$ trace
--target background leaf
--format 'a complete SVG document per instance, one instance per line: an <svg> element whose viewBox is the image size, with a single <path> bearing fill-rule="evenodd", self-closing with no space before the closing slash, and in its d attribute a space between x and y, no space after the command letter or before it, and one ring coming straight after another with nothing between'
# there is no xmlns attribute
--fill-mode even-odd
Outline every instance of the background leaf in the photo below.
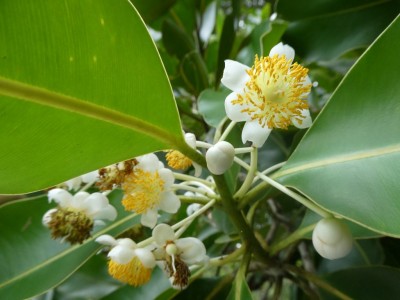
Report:
<svg viewBox="0 0 400 300"><path fill-rule="evenodd" d="M276 175L285 185L299 190L318 204L326 209L380 233L400 237L398 189L400 161L399 129L400 125L400 87L398 83L398 66L395 62L400 51L400 21L398 17L363 56L348 74L286 164Z"/></svg>
<svg viewBox="0 0 400 300"><path fill-rule="evenodd" d="M48 229L42 225L42 215L55 205L48 205L47 197L39 197L19 201L2 206L0 210L0 246L2 250L0 258L0 263L3 267L0 273L0 294L7 299L25 299L42 293L58 284L74 272L88 259L102 247L92 238L81 245L71 246L67 244L61 244L59 240L52 240ZM118 219L114 222L103 227L96 227L94 237L105 233L116 236L133 225L138 223L138 218L134 218L134 214L125 212L120 202L121 193L114 193L109 195L110 201L118 210Z"/></svg>
<svg viewBox="0 0 400 300"><path fill-rule="evenodd" d="M335 58L352 49L368 46L390 23L397 15L400 10L400 3L396 0L383 1L369 0L353 0L349 1L345 0L303 0L299 1L279 0L277 7L277 11L284 19L292 21L289 26L283 38L290 45L307 61L328 60Z"/></svg>
<svg viewBox="0 0 400 300"><path fill-rule="evenodd" d="M0 3L0 77L34 88L38 88L51 95L72 97L77 101L69 111L41 105L6 96L0 96L0 122L2 129L0 133L0 154L2 165L0 172L0 193L21 193L44 188L89 171L142 154L171 147L173 140L183 141L179 119L169 83L157 51L141 19L128 1L121 0L77 1L15 1L7 0ZM140 128L135 132L118 124L124 120L135 120L144 127L150 127L161 134L159 139L142 132ZM102 111L105 115L114 114L114 122L95 119L78 111L85 105ZM0 95L4 92L4 81L0 91ZM12 176L18 168L19 176ZM166 139L160 140L164 134Z"/></svg>

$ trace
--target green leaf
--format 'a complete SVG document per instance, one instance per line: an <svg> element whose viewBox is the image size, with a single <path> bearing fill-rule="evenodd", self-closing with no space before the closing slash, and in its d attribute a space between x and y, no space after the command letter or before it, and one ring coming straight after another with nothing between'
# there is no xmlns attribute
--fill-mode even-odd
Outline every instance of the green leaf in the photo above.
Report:
<svg viewBox="0 0 400 300"><path fill-rule="evenodd" d="M397 15L400 10L399 2L395 0L384 1L368 0L354 0L350 1L344 0L304 0L298 1L280 0L277 7L277 11L284 18L292 21L284 36L284 40L294 48L305 59L309 61L328 60L336 58L348 51L357 48L368 46L389 24Z"/></svg>
<svg viewBox="0 0 400 300"><path fill-rule="evenodd" d="M170 54L176 56L181 60L186 54L195 50L195 45L193 39L186 33L184 29L176 24L172 21L168 19L163 22L162 29L162 40L165 47Z"/></svg>
<svg viewBox="0 0 400 300"><path fill-rule="evenodd" d="M251 292L247 283L242 273L238 273L233 283L232 288L229 294L226 299L229 300L240 300L244 299L249 300L253 299Z"/></svg>
<svg viewBox="0 0 400 300"><path fill-rule="evenodd" d="M201 56L197 51L193 51L188 53L184 56L182 61L180 65L180 69L182 77L191 92L196 96L203 90L208 87L209 83L208 82L208 73L207 68L204 61Z"/></svg>
<svg viewBox="0 0 400 300"><path fill-rule="evenodd" d="M400 236L400 204L398 200L398 189L400 162L399 130L400 126L400 86L398 82L398 67L396 63L400 49L400 20L398 17L361 58L347 75L313 125L283 168L274 176L288 186L297 189L325 209L361 225L383 234L398 237Z"/></svg>
<svg viewBox="0 0 400 300"><path fill-rule="evenodd" d="M149 152L174 147L183 141L179 119L169 83L157 51L140 17L128 1L121 0L77 1L17 1L7 0L0 3L0 120L2 129L0 133L2 165L0 172L0 193L21 193L44 188L106 165Z"/></svg>
<svg viewBox="0 0 400 300"><path fill-rule="evenodd" d="M136 8L145 22L147 23L151 23L151 22L156 20L160 17L167 13L168 10L174 5L177 0L145 0L147 1L139 0L129 0Z"/></svg>
<svg viewBox="0 0 400 300"><path fill-rule="evenodd" d="M353 299L373 300L385 298L386 299L397 299L400 292L400 270L383 266L372 266L370 267L363 267L343 270L330 274L324 278L327 281L333 286ZM322 295L322 299L337 299L337 298L321 290Z"/></svg>
<svg viewBox="0 0 400 300"><path fill-rule="evenodd" d="M134 214L125 212L120 202L121 193L114 193L109 195L110 201L118 210L118 219L114 222L103 227L98 227L91 238L81 245L70 246L51 239L49 230L42 225L42 216L55 205L48 205L47 197L40 197L22 200L2 206L0 210L0 247L2 251L0 258L0 263L3 267L0 273L0 294L6 299L24 299L38 295L55 286L74 272L100 249L100 245L93 240L97 237L105 233L115 236L139 222Z"/></svg>
<svg viewBox="0 0 400 300"><path fill-rule="evenodd" d="M225 99L231 91L227 90L228 89L223 89L216 91L212 89L206 89L199 95L198 100L198 106L199 112L203 117L206 123L214 127L218 127L220 123L226 116L225 109L224 105Z"/></svg>

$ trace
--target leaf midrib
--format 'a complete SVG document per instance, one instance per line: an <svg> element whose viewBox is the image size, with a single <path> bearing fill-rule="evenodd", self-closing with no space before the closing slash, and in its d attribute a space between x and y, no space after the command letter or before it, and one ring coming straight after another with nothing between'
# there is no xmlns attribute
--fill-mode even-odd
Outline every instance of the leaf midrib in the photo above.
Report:
<svg viewBox="0 0 400 300"><path fill-rule="evenodd" d="M393 145L379 148L371 149L367 151L362 151L354 153L348 153L344 155L340 155L331 157L324 159L308 162L304 164L298 166L290 167L281 171L279 171L271 177L275 179L279 178L296 173L312 169L324 167L335 164L358 160L371 158L398 152L400 153L400 144ZM288 164L284 165L287 166Z"/></svg>
<svg viewBox="0 0 400 300"><path fill-rule="evenodd" d="M82 115L86 117L102 121L123 127L152 137L163 142L169 146L180 145L179 137L176 136L163 129L136 117L87 101L52 91L36 86L2 77L0 75L0 95L11 97L18 100L27 101L46 106Z"/></svg>

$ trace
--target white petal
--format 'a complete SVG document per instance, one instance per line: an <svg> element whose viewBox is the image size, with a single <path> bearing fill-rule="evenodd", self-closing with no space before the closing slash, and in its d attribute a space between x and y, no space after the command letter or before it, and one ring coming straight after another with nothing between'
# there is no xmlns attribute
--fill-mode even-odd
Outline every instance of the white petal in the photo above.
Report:
<svg viewBox="0 0 400 300"><path fill-rule="evenodd" d="M53 200L57 203L62 207L66 207L69 206L69 205L72 200L73 196L67 191L63 189L58 188L54 188L56 189L53 189L48 192L48 198L50 203Z"/></svg>
<svg viewBox="0 0 400 300"><path fill-rule="evenodd" d="M275 55L282 56L280 55L285 55L287 60L289 60L293 61L294 59L295 53L294 49L290 46L288 45L284 45L281 41L280 43L273 47L270 51L269 56L271 57Z"/></svg>
<svg viewBox="0 0 400 300"><path fill-rule="evenodd" d="M205 259L206 255L206 249L204 245L199 239L191 237L187 237L189 238L184 238L178 239L175 243L179 250L182 251L181 256L180 256L184 262L190 265L202 262Z"/></svg>
<svg viewBox="0 0 400 300"><path fill-rule="evenodd" d="M122 239L118 239L117 242L118 245L126 248L135 249L136 247L136 243L132 240L129 238L120 238Z"/></svg>
<svg viewBox="0 0 400 300"><path fill-rule="evenodd" d="M161 168L163 169L158 170L160 177L164 182L164 190L168 189L174 182L175 179L172 171L166 168Z"/></svg>
<svg viewBox="0 0 400 300"><path fill-rule="evenodd" d="M202 205L197 203L193 203L189 205L186 210L187 215L189 216L196 212L197 211L202 207Z"/></svg>
<svg viewBox="0 0 400 300"><path fill-rule="evenodd" d="M82 180L80 176L75 178L74 178L67 181L65 182L66 186L67 184L68 190L74 190L74 191L78 190L82 182Z"/></svg>
<svg viewBox="0 0 400 300"><path fill-rule="evenodd" d="M98 170L96 170L91 172L90 172L81 176L82 180L84 183L88 183L95 182L99 177Z"/></svg>
<svg viewBox="0 0 400 300"><path fill-rule="evenodd" d="M96 221L95 219L93 225L96 226L104 226L106 223L104 221L97 219Z"/></svg>
<svg viewBox="0 0 400 300"><path fill-rule="evenodd" d="M246 71L251 68L247 66L238 62L231 60L225 60L225 66L222 79L221 78L221 83L231 90L236 92L240 92L245 86L245 84L250 78Z"/></svg>
<svg viewBox="0 0 400 300"><path fill-rule="evenodd" d="M104 245L115 246L117 245L117 242L112 236L108 235L102 235L95 239L96 242Z"/></svg>
<svg viewBox="0 0 400 300"><path fill-rule="evenodd" d="M111 249L109 253L108 252L108 257L109 257L114 261L120 264L126 264L130 262L135 255L135 253L134 249L132 249L118 245Z"/></svg>
<svg viewBox="0 0 400 300"><path fill-rule="evenodd" d="M153 230L152 235L156 244L160 247L163 247L167 242L168 241L174 241L175 239L175 235L174 231L169 225L165 224L158 224Z"/></svg>
<svg viewBox="0 0 400 300"><path fill-rule="evenodd" d="M161 196L159 206L160 209L168 213L176 213L180 207L181 203L178 197L174 192L170 191L166 191L161 194Z"/></svg>
<svg viewBox="0 0 400 300"><path fill-rule="evenodd" d="M155 258L152 252L144 248L139 248L134 250L136 255L142 263L144 267L149 268L154 268L154 267L156 263Z"/></svg>
<svg viewBox="0 0 400 300"><path fill-rule="evenodd" d="M196 147L196 136L192 133L185 133L185 140L188 145L192 148L195 149Z"/></svg>
<svg viewBox="0 0 400 300"><path fill-rule="evenodd" d="M58 210L55 208L53 209L51 209L45 213L42 219L42 224L47 227L48 227L48 223L50 222L52 218L51 215Z"/></svg>
<svg viewBox="0 0 400 300"><path fill-rule="evenodd" d="M70 206L74 208L85 210L86 208L85 200L90 196L90 194L86 192L82 191L77 193L73 196L73 197L70 203Z"/></svg>
<svg viewBox="0 0 400 300"><path fill-rule="evenodd" d="M242 140L244 144L248 141L252 142L254 147L262 147L272 130L271 129L267 127L263 127L259 124L257 120L253 121L250 121L245 123L242 133Z"/></svg>
<svg viewBox="0 0 400 300"><path fill-rule="evenodd" d="M156 225L158 217L158 215L157 210L148 210L148 211L142 214L141 217L141 223L142 225L147 227L152 228Z"/></svg>
<svg viewBox="0 0 400 300"><path fill-rule="evenodd" d="M117 212L114 206L110 205L106 206L108 207L103 208L97 212L93 215L92 214L93 219L99 220L100 219L104 219L108 220L113 221L115 220L117 216Z"/></svg>
<svg viewBox="0 0 400 300"><path fill-rule="evenodd" d="M149 172L153 172L159 169L159 160L157 156L155 154L151 153L150 153L137 158L138 162L137 168L139 168Z"/></svg>
<svg viewBox="0 0 400 300"><path fill-rule="evenodd" d="M232 104L232 100L236 100L238 98L238 94L236 92L232 92L226 97L225 102L225 110L228 117L230 119L233 121L238 122L246 121L250 120L250 118L249 114L241 111L246 108L246 106L237 104Z"/></svg>
<svg viewBox="0 0 400 300"><path fill-rule="evenodd" d="M102 193L97 192L92 194L91 194L87 197L83 199L83 203L82 206L85 210L85 211L88 215L92 216L98 212L99 211L108 206L109 203L107 197L102 194Z"/></svg>
<svg viewBox="0 0 400 300"><path fill-rule="evenodd" d="M305 118L303 120L302 118L302 123L299 122L296 117L291 117L291 120L294 126L295 126L298 128L302 129L310 127L312 124L312 120L311 118L309 109L304 109L301 111L301 115Z"/></svg>

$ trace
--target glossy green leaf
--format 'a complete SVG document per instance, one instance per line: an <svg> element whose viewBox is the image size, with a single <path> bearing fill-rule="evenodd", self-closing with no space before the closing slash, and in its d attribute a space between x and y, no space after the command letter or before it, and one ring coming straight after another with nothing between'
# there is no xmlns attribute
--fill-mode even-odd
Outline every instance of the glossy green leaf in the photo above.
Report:
<svg viewBox="0 0 400 300"><path fill-rule="evenodd" d="M208 77L208 73L207 68L204 61L201 56L197 51L193 51L188 53L184 56L182 61L180 65L180 69L183 80L190 91L196 96L203 90L209 86Z"/></svg>
<svg viewBox="0 0 400 300"><path fill-rule="evenodd" d="M397 61L400 50L400 20L398 17L392 24L360 59L344 79L328 103L286 164L275 176L286 185L299 190L319 205L327 210L380 233L400 237L400 202L398 202L400 158L399 130L400 126L400 86L398 82L398 66Z"/></svg>
<svg viewBox="0 0 400 300"><path fill-rule="evenodd" d="M42 216L47 211L55 206L48 203L46 196L19 201L2 206L0 210L0 246L1 250L0 263L3 269L0 273L0 294L6 299L25 299L42 293L55 286L78 269L82 264L99 250L101 246L93 240L98 236L105 233L116 236L138 222L138 218L134 218L134 214L125 212L120 202L121 194L113 194L111 202L118 210L118 219L114 222L103 227L97 227L93 237L82 245L70 246L51 239L49 230L42 225Z"/></svg>
<svg viewBox="0 0 400 300"><path fill-rule="evenodd" d="M176 56L181 60L186 54L195 50L195 45L193 40L182 27L172 21L168 19L163 22L162 29L162 40L165 47L170 54Z"/></svg>
<svg viewBox="0 0 400 300"><path fill-rule="evenodd" d="M344 293L353 299L373 300L380 299L397 299L400 292L400 270L383 266L373 266L369 267L363 267L338 271L327 276L324 279L337 289ZM337 298L326 292L321 290L322 299L337 299Z"/></svg>
<svg viewBox="0 0 400 300"><path fill-rule="evenodd" d="M235 18L233 14L228 14L224 20L219 46L218 53L217 68L215 72L215 86L218 87L220 83L220 79L222 78L224 67L224 60L229 58L231 52L234 45L235 39L235 25L234 27Z"/></svg>
<svg viewBox="0 0 400 300"><path fill-rule="evenodd" d="M136 8L145 22L150 23L156 20L160 17L167 13L168 10L174 5L177 0L145 0L147 1L139 0L129 0Z"/></svg>
<svg viewBox="0 0 400 300"><path fill-rule="evenodd" d="M288 0L279 0L277 8L278 13L285 19L293 21L284 36L284 40L289 44L295 48L298 54L308 61L329 60L338 57L344 53L355 48L365 47L369 45L392 20L396 17L400 10L400 3L396 0L383 1L369 0L353 0L349 1L345 0L311 0L292 1Z"/></svg>
<svg viewBox="0 0 400 300"><path fill-rule="evenodd" d="M212 89L206 89L199 95L198 100L198 106L199 112L203 117L206 123L214 127L218 127L220 123L226 116L225 109L224 105L225 99L231 91L227 90L228 89L223 89L216 91Z"/></svg>
<svg viewBox="0 0 400 300"><path fill-rule="evenodd" d="M91 170L149 152L169 148L183 141L179 119L169 83L157 51L141 19L129 2L124 0L74 1L19 1L8 0L0 2L0 120L2 129L0 133L0 154L2 165L0 172L0 193L22 193L47 187Z"/></svg>

